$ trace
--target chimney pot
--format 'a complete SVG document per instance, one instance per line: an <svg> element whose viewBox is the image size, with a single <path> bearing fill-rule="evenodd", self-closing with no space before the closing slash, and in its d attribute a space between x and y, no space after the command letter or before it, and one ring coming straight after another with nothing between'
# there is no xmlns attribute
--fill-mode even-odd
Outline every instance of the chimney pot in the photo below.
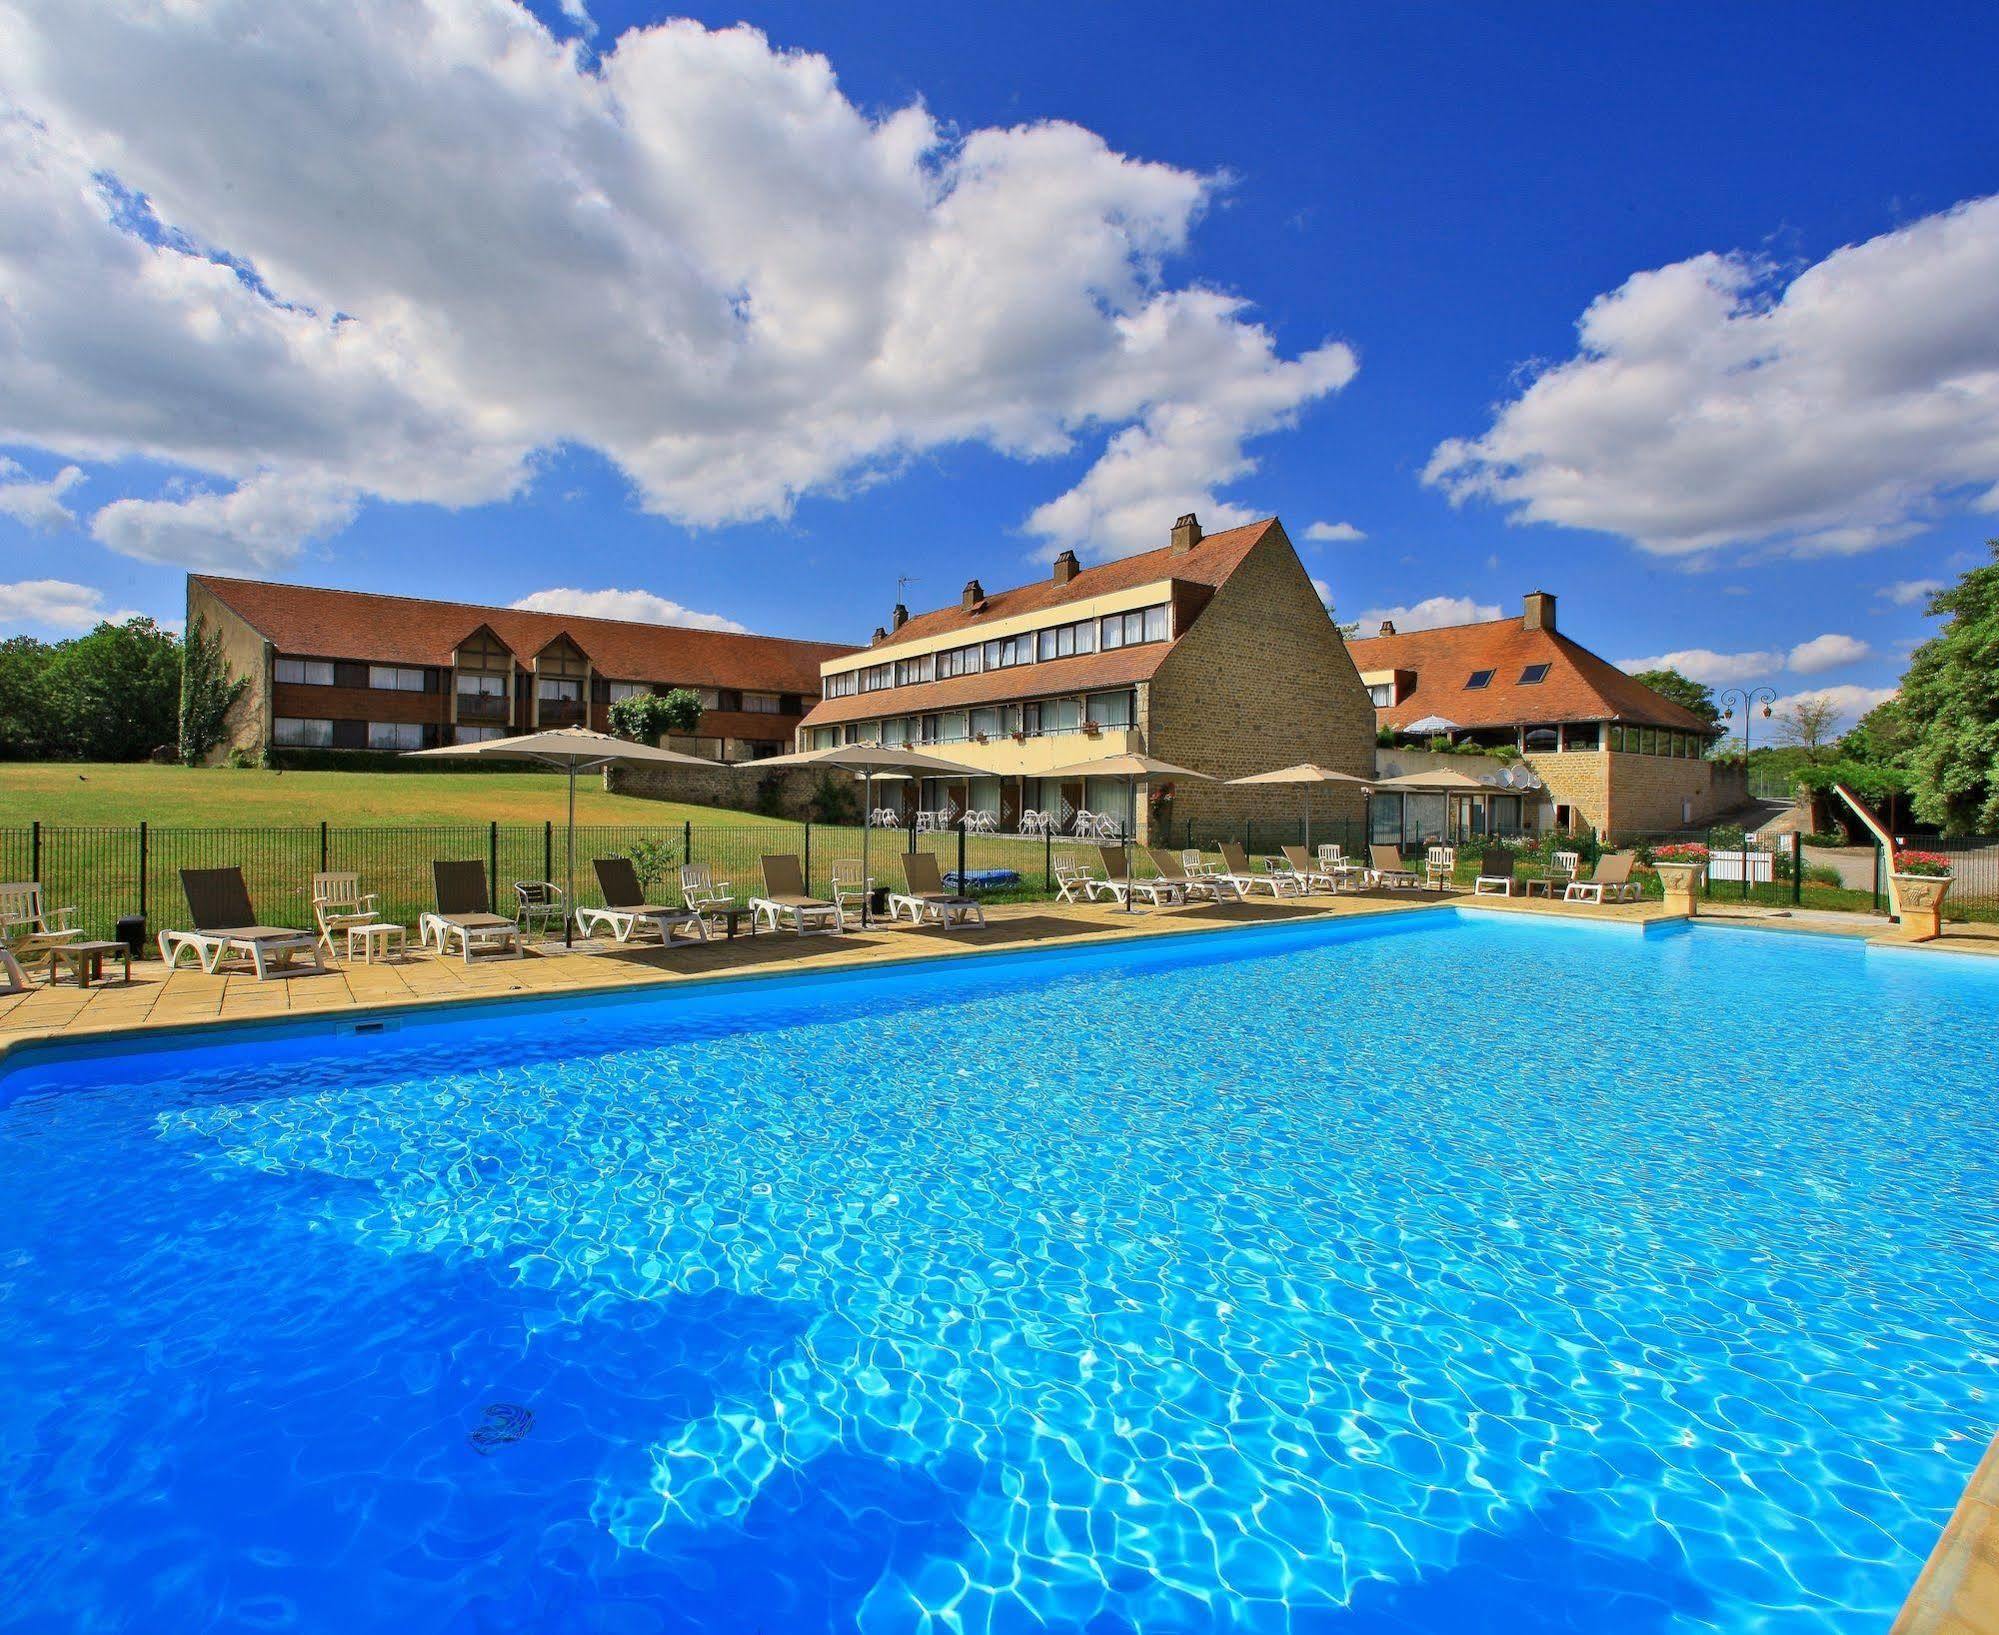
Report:
<svg viewBox="0 0 1999 1635"><path fill-rule="evenodd" d="M874 631L870 641L870 646L879 645L887 639L887 631L883 627L877 626Z"/></svg>
<svg viewBox="0 0 1999 1635"><path fill-rule="evenodd" d="M892 609L892 628L899 631L908 621L909 615L907 606L899 602Z"/></svg>
<svg viewBox="0 0 1999 1635"><path fill-rule="evenodd" d="M1378 634L1383 637L1396 635L1396 628L1393 622L1389 620L1382 620L1380 626Z"/></svg>
<svg viewBox="0 0 1999 1635"><path fill-rule="evenodd" d="M1053 567L1053 583L1059 586L1068 584L1076 577L1080 570L1079 562L1073 550L1065 549L1056 558Z"/></svg>
<svg viewBox="0 0 1999 1635"><path fill-rule="evenodd" d="M964 588L961 605L964 611L970 611L985 599L983 588L977 577L967 582Z"/></svg>
<svg viewBox="0 0 1999 1635"><path fill-rule="evenodd" d="M1173 555L1184 555L1200 543L1203 535L1196 513L1187 513L1176 519L1171 532L1171 550Z"/></svg>
<svg viewBox="0 0 1999 1635"><path fill-rule="evenodd" d="M1536 590L1525 595L1524 602L1523 624L1524 630L1553 632L1557 629L1556 614L1556 598L1554 594Z"/></svg>

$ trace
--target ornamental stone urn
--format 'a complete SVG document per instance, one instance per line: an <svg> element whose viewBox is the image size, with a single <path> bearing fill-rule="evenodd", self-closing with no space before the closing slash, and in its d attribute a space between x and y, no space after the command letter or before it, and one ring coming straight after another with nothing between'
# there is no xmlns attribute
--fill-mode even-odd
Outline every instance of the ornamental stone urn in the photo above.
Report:
<svg viewBox="0 0 1999 1635"><path fill-rule="evenodd" d="M1927 941L1941 936L1941 909L1954 877L1895 873L1890 876L1893 886L1896 911L1900 921L1902 939L1910 941Z"/></svg>
<svg viewBox="0 0 1999 1635"><path fill-rule="evenodd" d="M1664 895L1664 905L1668 912L1690 918L1698 915L1697 898L1698 883L1707 865L1702 859L1655 860L1653 866L1660 878Z"/></svg>

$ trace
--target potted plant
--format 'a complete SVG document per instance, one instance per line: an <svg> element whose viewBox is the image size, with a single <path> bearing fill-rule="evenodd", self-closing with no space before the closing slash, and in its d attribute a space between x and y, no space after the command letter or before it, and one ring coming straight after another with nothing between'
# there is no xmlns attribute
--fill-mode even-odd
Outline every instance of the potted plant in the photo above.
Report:
<svg viewBox="0 0 1999 1635"><path fill-rule="evenodd" d="M1101 736L1101 727L1099 723L1086 719L1082 724L1082 732L1084 736L1093 738Z"/></svg>
<svg viewBox="0 0 1999 1635"><path fill-rule="evenodd" d="M1707 846L1699 843L1678 843L1655 848L1652 855L1653 868L1659 874L1667 907L1690 916L1696 913L1695 899L1699 878L1705 870L1708 858Z"/></svg>
<svg viewBox="0 0 1999 1635"><path fill-rule="evenodd" d="M1941 935L1941 910L1954 876L1947 856L1934 852L1900 851L1894 854L1891 878L1897 915L1902 924L1904 934L1912 940L1929 940Z"/></svg>

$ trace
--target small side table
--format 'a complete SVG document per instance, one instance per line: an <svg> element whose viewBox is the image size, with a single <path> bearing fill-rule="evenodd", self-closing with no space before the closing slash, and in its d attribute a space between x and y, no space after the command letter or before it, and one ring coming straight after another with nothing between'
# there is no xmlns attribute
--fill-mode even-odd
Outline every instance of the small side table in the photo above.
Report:
<svg viewBox="0 0 1999 1635"><path fill-rule="evenodd" d="M103 964L106 956L123 958L123 983L130 985L132 952L128 944L114 941L75 941L49 945L47 951L50 956L50 986L60 983L62 966L66 965L75 973L80 989L103 982Z"/></svg>
<svg viewBox="0 0 1999 1635"><path fill-rule="evenodd" d="M375 963L391 956L406 957L406 930L402 925L379 921L349 925L346 930L347 956L350 963Z"/></svg>

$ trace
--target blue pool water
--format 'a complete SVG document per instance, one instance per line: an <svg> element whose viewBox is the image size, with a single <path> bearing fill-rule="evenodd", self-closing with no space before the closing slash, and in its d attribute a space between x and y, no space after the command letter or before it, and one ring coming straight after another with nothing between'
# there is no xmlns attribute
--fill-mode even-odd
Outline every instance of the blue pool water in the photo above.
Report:
<svg viewBox="0 0 1999 1635"><path fill-rule="evenodd" d="M901 974L602 1004L536 1005L366 1037L260 1036L194 1050L25 1064L0 1082L0 1628L39 1631L1229 1631L1880 1631L1999 1422L1999 1109L1990 1062L1997 971L1784 937L1710 931L1658 936L1426 915L1387 926L1245 934L1049 961L960 962Z"/></svg>

